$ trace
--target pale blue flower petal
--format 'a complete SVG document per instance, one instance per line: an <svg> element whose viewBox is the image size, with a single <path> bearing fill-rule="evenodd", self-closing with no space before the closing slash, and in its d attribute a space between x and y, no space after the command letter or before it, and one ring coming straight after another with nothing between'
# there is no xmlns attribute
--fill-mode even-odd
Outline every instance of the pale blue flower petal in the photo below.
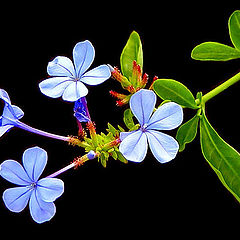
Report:
<svg viewBox="0 0 240 240"><path fill-rule="evenodd" d="M13 188L10 188L4 191L3 196L3 200L6 206L10 211L15 212L21 212L26 206L27 205L32 192L32 189L28 187L17 187Z"/></svg>
<svg viewBox="0 0 240 240"><path fill-rule="evenodd" d="M87 72L81 77L81 81L85 83L85 84L92 85L97 85L102 83L111 77L111 73L108 66L106 65L100 65L100 66L93 69Z"/></svg>
<svg viewBox="0 0 240 240"><path fill-rule="evenodd" d="M11 102L8 94L5 90L1 89L0 90L0 99L2 99L5 103L2 115L1 117L0 126L10 125L17 126L17 120L23 117L24 113L20 108L14 105L11 105Z"/></svg>
<svg viewBox="0 0 240 240"><path fill-rule="evenodd" d="M18 106L12 105L12 107L14 114L15 118L20 119L24 116L24 113Z"/></svg>
<svg viewBox="0 0 240 240"><path fill-rule="evenodd" d="M138 120L141 125L142 126L148 122L155 106L156 102L156 96L154 92L150 90L147 90L143 89L133 94L130 100L130 107L134 115Z"/></svg>
<svg viewBox="0 0 240 240"><path fill-rule="evenodd" d="M148 145L147 144L147 139L146 134L139 130L135 132L134 132L126 137L120 144L119 149L120 151L127 160L135 162L142 162L146 156L147 152Z"/></svg>
<svg viewBox="0 0 240 240"><path fill-rule="evenodd" d="M12 105L7 104L9 103L5 103L5 105L2 116L2 125L9 125L7 124L17 125L17 120L23 117L24 113L19 107Z"/></svg>
<svg viewBox="0 0 240 240"><path fill-rule="evenodd" d="M63 99L64 100L72 102L77 101L79 98L84 97L88 94L88 90L84 84L78 81L76 82L74 82L67 87L64 92L62 97Z"/></svg>
<svg viewBox="0 0 240 240"><path fill-rule="evenodd" d="M75 78L75 70L72 62L69 58L62 56L57 56L53 61L49 62L47 67L47 71L50 76L55 76L70 77Z"/></svg>
<svg viewBox="0 0 240 240"><path fill-rule="evenodd" d="M177 104L173 102L169 102L164 104L156 110L150 119L147 125L147 128L145 129L151 130L149 129L158 130L171 130L177 128L182 123L183 119L183 112L182 107Z"/></svg>
<svg viewBox="0 0 240 240"><path fill-rule="evenodd" d="M73 58L76 72L76 76L77 78L81 78L81 75L89 68L93 61L95 56L95 51L93 46L90 41L86 40L87 41L80 42L76 44L73 50Z"/></svg>
<svg viewBox="0 0 240 240"><path fill-rule="evenodd" d="M11 105L10 105L6 103L4 108L3 110L2 119L2 123L3 127L5 125L15 125L17 119L14 115L14 111Z"/></svg>
<svg viewBox="0 0 240 240"><path fill-rule="evenodd" d="M11 103L10 98L8 94L4 89L0 89L0 99L1 99L5 102L11 105Z"/></svg>
<svg viewBox="0 0 240 240"><path fill-rule="evenodd" d="M18 185L25 186L31 184L32 181L31 180L24 169L21 164L16 161L12 160L5 160L0 166L0 175L5 179L8 181Z"/></svg>
<svg viewBox="0 0 240 240"><path fill-rule="evenodd" d="M121 132L120 135L120 140L122 141L128 136L135 132L136 131L133 131L129 132Z"/></svg>
<svg viewBox="0 0 240 240"><path fill-rule="evenodd" d="M40 179L37 184L37 190L39 194L40 197L41 195L41 199L47 202L52 202L54 201L63 194L64 190L64 183L62 180L55 178L42 178L44 179Z"/></svg>
<svg viewBox="0 0 240 240"><path fill-rule="evenodd" d="M41 199L41 196L39 196L38 191L34 190L30 198L29 205L30 213L34 221L38 223L42 223L48 221L54 216L56 212L56 208L53 202L46 202Z"/></svg>
<svg viewBox="0 0 240 240"><path fill-rule="evenodd" d="M47 152L41 148L37 147L32 147L34 148L28 148L23 154L23 165L29 177L32 181L32 182L36 182L42 173L47 163Z"/></svg>
<svg viewBox="0 0 240 240"><path fill-rule="evenodd" d="M1 137L12 128L15 126L11 125L6 125L4 126L0 126L0 137Z"/></svg>
<svg viewBox="0 0 240 240"><path fill-rule="evenodd" d="M50 78L43 81L39 84L40 91L47 96L54 98L57 98L63 95L64 90L72 83L73 83L73 80L71 78L67 77L52 77L54 78Z"/></svg>
<svg viewBox="0 0 240 240"><path fill-rule="evenodd" d="M150 148L155 158L161 163L165 163L170 161L175 158L179 148L179 146L177 142L174 138L170 136L154 130L150 130L146 132Z"/></svg>

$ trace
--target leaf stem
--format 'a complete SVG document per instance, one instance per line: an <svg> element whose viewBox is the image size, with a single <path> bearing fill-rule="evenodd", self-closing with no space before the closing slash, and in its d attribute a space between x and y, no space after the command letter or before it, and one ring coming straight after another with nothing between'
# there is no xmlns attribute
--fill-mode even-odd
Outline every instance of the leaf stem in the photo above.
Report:
<svg viewBox="0 0 240 240"><path fill-rule="evenodd" d="M238 73L234 76L217 87L208 93L203 96L202 98L202 102L205 103L214 97L228 88L239 81L240 81L240 72Z"/></svg>

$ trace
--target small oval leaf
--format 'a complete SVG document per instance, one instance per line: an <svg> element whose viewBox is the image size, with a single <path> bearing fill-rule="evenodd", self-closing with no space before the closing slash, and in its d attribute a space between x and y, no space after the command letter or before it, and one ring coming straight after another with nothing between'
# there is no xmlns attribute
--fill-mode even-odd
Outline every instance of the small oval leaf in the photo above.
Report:
<svg viewBox="0 0 240 240"><path fill-rule="evenodd" d="M229 29L230 37L234 46L239 50L240 50L240 10L237 10L230 16L229 21Z"/></svg>
<svg viewBox="0 0 240 240"><path fill-rule="evenodd" d="M187 122L182 125L181 126L178 130L177 132L176 139L178 141L179 145L179 151L181 152L185 149L185 145L188 143L192 142L195 138L197 133L199 118L198 114L197 113L194 117Z"/></svg>
<svg viewBox="0 0 240 240"><path fill-rule="evenodd" d="M175 102L184 107L192 108L193 109L197 109L198 107L196 103L193 95L188 88L181 83L175 80L169 79L159 79L154 82L153 87L154 90L159 97L164 100L169 100Z"/></svg>
<svg viewBox="0 0 240 240"><path fill-rule="evenodd" d="M207 61L226 61L234 59L240 58L240 51L236 49L226 45L215 42L206 42L199 45L194 48L191 54L191 57L196 60Z"/></svg>
<svg viewBox="0 0 240 240"><path fill-rule="evenodd" d="M133 65L133 61L135 60L143 69L143 53L141 41L139 34L137 32L133 31L130 36L128 41L123 50L120 58L121 70L124 76L128 78L128 79L132 77Z"/></svg>
<svg viewBox="0 0 240 240"><path fill-rule="evenodd" d="M124 112L124 117L123 119L125 124L128 129L132 129L135 125L133 119L133 114L130 109L126 109Z"/></svg>

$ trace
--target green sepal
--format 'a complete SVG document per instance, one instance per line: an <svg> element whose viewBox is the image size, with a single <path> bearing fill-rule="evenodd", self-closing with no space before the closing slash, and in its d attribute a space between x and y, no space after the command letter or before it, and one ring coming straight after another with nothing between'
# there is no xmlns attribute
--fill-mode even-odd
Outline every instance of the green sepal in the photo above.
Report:
<svg viewBox="0 0 240 240"><path fill-rule="evenodd" d="M120 58L121 70L124 76L128 78L129 79L131 79L133 70L133 63L134 59L143 69L143 53L141 40L139 34L135 31L133 31L130 36L123 50Z"/></svg>
<svg viewBox="0 0 240 240"><path fill-rule="evenodd" d="M106 168L108 159L109 157L109 153L105 152L101 152L101 154L99 158L100 162L104 168Z"/></svg>
<svg viewBox="0 0 240 240"><path fill-rule="evenodd" d="M215 172L224 186L233 194L236 199L240 202L240 154L232 147L223 140L213 128L210 124L204 112L203 113L200 119L200 139L202 152L204 157Z"/></svg>
<svg viewBox="0 0 240 240"><path fill-rule="evenodd" d="M187 122L180 126L180 127L177 132L176 139L178 141L179 145L179 152L181 152L185 149L185 145L188 143L191 143L195 138L197 134L199 119L199 117L197 113L194 117Z"/></svg>
<svg viewBox="0 0 240 240"><path fill-rule="evenodd" d="M199 45L194 48L191 54L191 57L196 60L207 61L226 61L234 59L240 58L240 50L234 48L217 42L205 42Z"/></svg>
<svg viewBox="0 0 240 240"><path fill-rule="evenodd" d="M118 128L120 132L125 132L125 129L123 128L119 125L118 124Z"/></svg>
<svg viewBox="0 0 240 240"><path fill-rule="evenodd" d="M236 49L238 49L240 52L240 10L237 10L230 16L228 24L229 28L229 32L231 40Z"/></svg>
<svg viewBox="0 0 240 240"><path fill-rule="evenodd" d="M108 122L108 127L107 131L111 133L113 133L111 134L115 137L118 137L119 135L119 131L115 128L109 123Z"/></svg>
<svg viewBox="0 0 240 240"><path fill-rule="evenodd" d="M134 127L135 125L133 119L133 112L132 114L131 109L127 109L124 111L124 115L123 120L127 128L130 129Z"/></svg>
<svg viewBox="0 0 240 240"><path fill-rule="evenodd" d="M127 164L128 162L128 161L116 147L115 153L116 152L118 160L122 162L123 163Z"/></svg>
<svg viewBox="0 0 240 240"><path fill-rule="evenodd" d="M193 95L189 89L186 86L179 82L175 80L169 79L159 79L155 81L153 85L153 89L160 98L165 101L165 100L169 100L175 102L184 107L195 109L199 108L198 107L195 101L195 99Z"/></svg>

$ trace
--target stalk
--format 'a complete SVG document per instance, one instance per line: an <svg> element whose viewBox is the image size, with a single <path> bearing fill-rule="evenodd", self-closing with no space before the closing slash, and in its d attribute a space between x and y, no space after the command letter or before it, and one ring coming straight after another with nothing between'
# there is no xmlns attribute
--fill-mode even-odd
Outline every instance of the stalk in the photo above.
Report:
<svg viewBox="0 0 240 240"><path fill-rule="evenodd" d="M203 103L205 103L214 97L228 88L239 81L240 81L240 73L237 74L217 87L208 93L203 96L202 99Z"/></svg>

